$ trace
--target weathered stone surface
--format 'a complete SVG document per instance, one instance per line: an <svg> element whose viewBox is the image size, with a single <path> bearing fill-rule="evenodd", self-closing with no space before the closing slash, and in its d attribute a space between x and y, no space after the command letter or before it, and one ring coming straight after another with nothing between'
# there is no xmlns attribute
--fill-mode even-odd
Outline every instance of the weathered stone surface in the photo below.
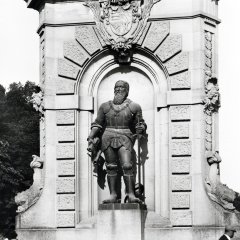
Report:
<svg viewBox="0 0 240 240"><path fill-rule="evenodd" d="M174 173L190 173L190 158L186 157L185 158L181 157L174 157L176 158L172 158L171 168L171 172Z"/></svg>
<svg viewBox="0 0 240 240"><path fill-rule="evenodd" d="M187 156L191 156L192 152L191 146L192 147L191 141L172 141L172 156L181 156L185 155Z"/></svg>
<svg viewBox="0 0 240 240"><path fill-rule="evenodd" d="M58 72L59 76L65 77L68 78L75 80L77 79L77 76L80 70L80 68L79 67L68 60L66 59L59 59L58 62Z"/></svg>
<svg viewBox="0 0 240 240"><path fill-rule="evenodd" d="M75 176L75 162L72 160L60 160L62 161L58 161L58 166L57 170L58 176Z"/></svg>
<svg viewBox="0 0 240 240"><path fill-rule="evenodd" d="M172 123L171 128L171 136L173 139L176 138L189 138L189 124L188 122L186 123Z"/></svg>
<svg viewBox="0 0 240 240"><path fill-rule="evenodd" d="M94 109L93 110L94 104L94 100L92 96L80 96L79 99L79 108L80 110L89 111L93 111Z"/></svg>
<svg viewBox="0 0 240 240"><path fill-rule="evenodd" d="M208 58L205 59L205 64L208 68L212 68L212 60Z"/></svg>
<svg viewBox="0 0 240 240"><path fill-rule="evenodd" d="M57 147L57 159L71 159L75 158L75 148L74 144L59 144Z"/></svg>
<svg viewBox="0 0 240 240"><path fill-rule="evenodd" d="M170 116L172 121L177 120L190 120L190 116L191 106L187 105L183 105L179 106L174 106L170 108Z"/></svg>
<svg viewBox="0 0 240 240"><path fill-rule="evenodd" d="M74 94L74 91L75 81L74 81L64 78L59 77L57 80L56 93L59 94Z"/></svg>
<svg viewBox="0 0 240 240"><path fill-rule="evenodd" d="M180 73L169 77L170 83L171 85L171 89L190 89L191 87L191 83L189 73L187 70L186 72Z"/></svg>
<svg viewBox="0 0 240 240"><path fill-rule="evenodd" d="M76 38L77 40L90 55L94 54L94 53L100 49L101 49L101 46L97 37L92 27L93 26L86 25L83 25L76 27Z"/></svg>
<svg viewBox="0 0 240 240"><path fill-rule="evenodd" d="M60 110L56 112L56 120L57 124L61 125L64 124L68 125L69 124L74 124L75 122L74 111L72 110Z"/></svg>
<svg viewBox="0 0 240 240"><path fill-rule="evenodd" d="M62 195L58 195L58 210L74 210L75 208L75 195L68 194L64 195L66 194L60 194Z"/></svg>
<svg viewBox="0 0 240 240"><path fill-rule="evenodd" d="M163 63L164 62L172 57L181 51L182 47L182 39L181 35L169 35L160 46L157 50L156 53L156 54L160 59Z"/></svg>
<svg viewBox="0 0 240 240"><path fill-rule="evenodd" d="M75 193L75 179L73 178L62 178L62 177L57 179L57 193Z"/></svg>
<svg viewBox="0 0 240 240"><path fill-rule="evenodd" d="M75 213L73 212L65 212L61 213L58 213L57 216L57 225L59 228L63 227L61 228L70 227L74 227L75 225Z"/></svg>
<svg viewBox="0 0 240 240"><path fill-rule="evenodd" d="M151 23L151 26L147 34L146 38L144 42L144 46L153 52L157 49L157 48L167 36L169 33L169 23L168 21L162 22L163 21L159 22L156 21Z"/></svg>
<svg viewBox="0 0 240 240"><path fill-rule="evenodd" d="M61 142L70 142L75 141L75 127L73 126L59 126L58 129L58 141Z"/></svg>
<svg viewBox="0 0 240 240"><path fill-rule="evenodd" d="M171 204L172 208L179 209L183 208L187 209L185 208L190 208L190 194L188 193L173 193L171 197Z"/></svg>
<svg viewBox="0 0 240 240"><path fill-rule="evenodd" d="M142 45L144 40L149 28L150 28L151 23L148 22L145 27L143 31L143 32L138 33L141 34L140 37L138 35L139 39L137 40L137 44Z"/></svg>
<svg viewBox="0 0 240 240"><path fill-rule="evenodd" d="M189 67L189 54L186 52L182 52L176 55L176 56L172 58L168 61L167 61L165 65L167 69L169 74L172 75L172 74L180 72L188 69Z"/></svg>
<svg viewBox="0 0 240 240"><path fill-rule="evenodd" d="M75 41L67 41L69 42L64 42L64 56L72 61L77 64L81 66L83 66L87 59L88 59L88 55L82 47Z"/></svg>
<svg viewBox="0 0 240 240"><path fill-rule="evenodd" d="M171 221L173 225L174 226L191 226L192 224L192 212L187 210L174 210L176 211L172 211L171 216Z"/></svg>
<svg viewBox="0 0 240 240"><path fill-rule="evenodd" d="M175 175L171 177L172 179L172 191L188 191L192 190L191 177L192 176L186 175Z"/></svg>
<svg viewBox="0 0 240 240"><path fill-rule="evenodd" d="M107 45L103 39L97 27L95 26L93 26L93 28L97 36L99 41L103 48L104 47Z"/></svg>

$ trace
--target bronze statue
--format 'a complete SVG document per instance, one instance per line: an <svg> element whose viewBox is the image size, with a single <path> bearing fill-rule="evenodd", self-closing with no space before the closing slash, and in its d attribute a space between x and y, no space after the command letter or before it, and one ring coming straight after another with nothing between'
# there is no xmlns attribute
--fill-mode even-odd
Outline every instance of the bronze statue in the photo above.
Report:
<svg viewBox="0 0 240 240"><path fill-rule="evenodd" d="M114 97L113 101L109 101L102 104L99 109L96 120L92 123L91 130L88 140L89 146L87 151L92 152L92 160L96 163L99 159L101 152L104 152L107 175L108 184L110 192L110 198L102 202L105 203L115 203L121 201L121 196L119 196L119 192L121 192L121 184L119 184L119 175L123 175L125 186L126 196L129 203L141 203L140 199L135 196L135 179L136 173L134 169L134 164L135 153L133 148L136 138L145 134L146 134L146 125L142 117L142 111L140 105L127 98L129 91L129 84L124 81L120 80L116 82L114 89ZM147 153L146 149L142 154L146 158ZM96 146L100 146L98 151L96 151ZM102 165L102 159L101 157L100 165Z"/></svg>

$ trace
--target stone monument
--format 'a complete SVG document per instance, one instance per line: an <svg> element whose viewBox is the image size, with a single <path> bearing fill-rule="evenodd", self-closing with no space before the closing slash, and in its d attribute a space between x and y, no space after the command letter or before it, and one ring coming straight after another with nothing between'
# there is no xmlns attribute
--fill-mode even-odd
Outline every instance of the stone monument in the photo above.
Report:
<svg viewBox="0 0 240 240"><path fill-rule="evenodd" d="M40 84L42 92L35 95L34 105L41 113L41 153L40 158L35 157L32 166L35 171L33 187L20 194L18 202L17 231L19 240L31 239L36 240L115 239L130 238L150 240L160 239L217 240L222 235L225 225L240 226L240 195L221 183L219 166L221 161L218 143L218 112L220 105L220 97L217 77L218 73L218 0L86 0L25 0L29 8L39 11L40 61ZM101 105L113 98L113 89L118 79L128 82L130 86L129 98L141 106L148 133L148 158L145 163L145 205L135 203L114 203L100 204L110 196L107 188L101 189L92 173L93 167L91 160L87 153L90 128L96 118ZM125 231L125 236L120 234ZM123 188L121 194L125 194Z"/></svg>

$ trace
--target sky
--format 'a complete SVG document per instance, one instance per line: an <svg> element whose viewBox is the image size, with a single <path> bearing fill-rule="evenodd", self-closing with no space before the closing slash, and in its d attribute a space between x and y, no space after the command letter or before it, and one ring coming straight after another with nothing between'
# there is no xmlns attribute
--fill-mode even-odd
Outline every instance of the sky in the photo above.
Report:
<svg viewBox="0 0 240 240"><path fill-rule="evenodd" d="M238 104L240 101L240 82L239 71L240 67L239 63L240 55L240 29L238 26L239 22L240 0L219 0L219 17L222 21L219 27L219 74L218 74L221 97L221 105L219 117L220 121L219 129L220 145L220 155L222 159L221 168L221 181L240 193L240 156L237 149L240 148L240 109ZM0 27L1 31L0 40L0 83L7 88L9 84L15 81L24 82L28 80L38 83L39 79L39 38L36 32L38 27L38 12L31 9L26 9L26 3L22 0L0 0Z"/></svg>

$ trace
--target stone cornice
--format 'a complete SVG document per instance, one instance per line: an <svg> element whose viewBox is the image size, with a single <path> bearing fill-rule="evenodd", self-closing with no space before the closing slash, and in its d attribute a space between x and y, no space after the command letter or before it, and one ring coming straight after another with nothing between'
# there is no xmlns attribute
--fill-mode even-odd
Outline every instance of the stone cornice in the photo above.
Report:
<svg viewBox="0 0 240 240"><path fill-rule="evenodd" d="M221 23L221 20L211 15L206 14L202 12L197 12L192 15L188 15L170 16L161 16L163 15L149 17L149 22L153 21L166 20L166 21L171 20L176 20L191 19L200 18L204 19L208 19L214 22L216 25ZM40 33L42 29L43 29L46 27L57 27L70 26L89 25L94 25L96 24L91 18L91 20L82 22L62 23L57 23L43 22L39 27L37 32Z"/></svg>

